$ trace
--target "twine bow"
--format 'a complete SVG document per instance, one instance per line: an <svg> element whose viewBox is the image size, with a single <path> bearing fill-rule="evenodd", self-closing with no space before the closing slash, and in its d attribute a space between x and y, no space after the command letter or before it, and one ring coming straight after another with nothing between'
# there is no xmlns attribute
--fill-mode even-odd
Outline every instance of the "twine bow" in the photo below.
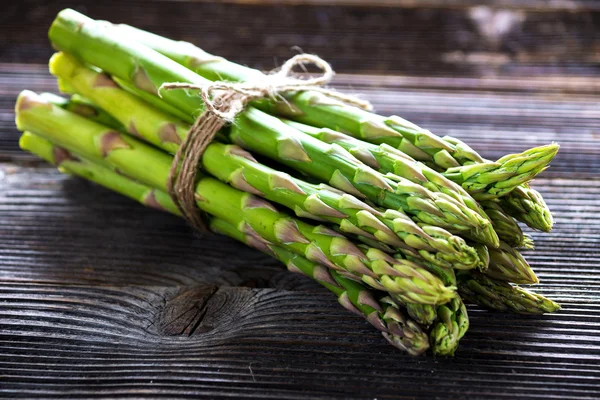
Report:
<svg viewBox="0 0 600 400"><path fill-rule="evenodd" d="M325 87L335 75L330 65L318 56L307 54L299 54L286 61L278 71L264 76L264 79L250 82L235 83L222 81L201 85L174 82L162 84L158 91L160 96L161 90L188 89L198 90L206 108L192 126L175 155L169 174L167 187L169 195L188 222L203 233L208 232L204 217L196 207L195 184L199 161L204 151L216 134L225 124L233 121L236 115L243 111L249 102L263 98L286 101L282 95L290 92L309 91L318 92L338 101L367 110L372 110L370 103ZM303 66L311 63L321 70L321 75L308 79L299 79L294 77L293 69L297 66Z"/></svg>

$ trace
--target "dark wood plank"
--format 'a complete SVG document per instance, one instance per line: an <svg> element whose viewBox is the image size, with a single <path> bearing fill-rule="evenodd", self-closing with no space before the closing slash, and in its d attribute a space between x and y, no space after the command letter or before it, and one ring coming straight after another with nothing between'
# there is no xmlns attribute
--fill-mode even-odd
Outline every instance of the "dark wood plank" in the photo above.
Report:
<svg viewBox="0 0 600 400"><path fill-rule="evenodd" d="M337 75L335 84L343 90L364 94L382 114L398 114L434 131L463 138L489 158L555 140L563 146L551 169L534 183L547 199L558 223L552 235L533 233L537 249L525 253L543 282L535 289L561 302L563 310L555 315L528 317L486 312L470 306L472 325L455 358L408 357L391 348L369 324L343 310L332 295L307 278L287 272L273 260L228 239L216 236L199 238L179 219L141 206L87 182L65 176L18 150L12 107L19 90L53 91L57 89L44 64L51 52L44 33L55 12L71 3L31 1L10 3L1 17L0 54L0 169L0 397L262 398L287 399L377 398L595 399L600 397L600 224L598 220L600 189L600 122L598 64L596 55L598 23L597 1L541 2L537 0L486 2L487 8L474 8L471 0L427 1L418 8L412 2L401 0L392 7L371 8L350 0L306 7L311 0L265 6L268 2L209 4L202 1L78 2L77 7L95 17L131 23L177 38L195 41L211 51L265 70L293 54L291 44L323 56L340 72L364 72L360 75ZM510 24L505 34L484 34L484 28L504 20Z"/></svg>
<svg viewBox="0 0 600 400"><path fill-rule="evenodd" d="M521 9L542 11L565 10L573 12L595 10L599 8L598 2L594 0L573 0L568 2L558 1L530 0L420 0L417 2L413 0L302 0L225 0L225 2L235 4L274 5L282 4L312 6L326 5L345 6L356 6L408 8L468 8L478 6L482 6L498 8ZM204 2L209 3L215 0L170 0L179 2L183 1L188 2Z"/></svg>
<svg viewBox="0 0 600 400"><path fill-rule="evenodd" d="M423 5L413 1L397 2L395 7L372 7L373 2L363 2L345 6L330 4L308 6L300 2L296 4L239 4L246 2L144 1L54 1L31 0L11 3L3 10L0 27L0 53L4 62L46 62L52 51L46 38L47 28L57 12L64 7L74 7L95 18L128 23L175 38L194 42L211 52L263 69L271 69L295 53L291 48L296 46L329 60L339 72L376 72L389 74L470 76L554 74L576 76L595 76L598 72L598 59L600 16L598 2L590 1L547 2L530 0L522 2L504 0L499 2L489 1L478 7L475 1L465 0L448 2L428 1Z"/></svg>
<svg viewBox="0 0 600 400"><path fill-rule="evenodd" d="M95 396L249 398L307 399L318 398L552 398L596 398L599 394L600 306L563 298L564 310L553 316L524 317L471 310L472 328L455 358L413 358L397 353L372 328L355 316L348 315L328 293L221 287L203 300L196 330L179 336L165 330L164 310L181 294L169 288L153 286L70 286L46 284L2 283L0 287L0 345L3 350L0 356L1 394L28 396L32 395L90 397Z"/></svg>
<svg viewBox="0 0 600 400"><path fill-rule="evenodd" d="M527 317L489 313L471 307L472 327L455 359L409 358L394 351L365 323L341 310L332 296L303 277L280 271L278 264L253 251L222 238L197 239L181 221L152 209L147 209L86 182L62 176L49 167L23 167L5 163L0 188L0 272L3 283L0 287L0 374L5 395L76 396L287 398L291 399L367 397L388 398L598 398L600 362L600 274L598 269L600 226L597 219L600 178L594 164L588 167L585 178L577 178L571 168L579 154L565 146L568 161L535 182L555 213L557 225L552 235L533 233L537 250L525 253L542 280L539 291L561 302L565 308L555 316ZM385 96L386 90L368 93L380 103L402 96L407 111L419 98L425 106L422 117L449 116L462 112L457 103L499 118L498 123L511 125L511 113L495 111L507 102L505 92L492 96L484 91L437 91L412 88L409 94ZM573 122L591 113L585 106L571 107L575 115L563 111L567 104L532 92L523 98ZM532 110L533 141L548 129ZM592 155L597 147L597 136L591 134L585 143ZM494 139L490 143L491 151L513 143ZM439 113L437 108L451 107L453 112ZM592 117L589 129L597 128ZM451 123L440 122L441 130Z"/></svg>
<svg viewBox="0 0 600 400"><path fill-rule="evenodd" d="M557 223L553 235L534 234L537 250L526 254L543 283L536 289L561 302L565 308L555 316L527 317L490 313L471 307L472 327L454 359L410 358L395 351L366 323L342 310L333 296L302 277L279 271L281 267L256 252L217 236L201 242L181 222L158 211L145 208L79 179L64 177L52 168L31 168L5 164L0 185L0 335L0 392L6 396L75 397L177 397L310 399L317 398L548 398L581 399L599 397L600 345L600 273L598 269L600 226L597 219L600 179L540 179L535 182L556 214Z"/></svg>

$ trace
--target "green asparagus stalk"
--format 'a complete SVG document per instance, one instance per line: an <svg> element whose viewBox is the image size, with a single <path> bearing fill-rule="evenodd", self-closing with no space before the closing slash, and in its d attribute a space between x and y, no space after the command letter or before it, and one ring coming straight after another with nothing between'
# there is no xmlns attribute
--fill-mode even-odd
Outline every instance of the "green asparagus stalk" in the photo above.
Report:
<svg viewBox="0 0 600 400"><path fill-rule="evenodd" d="M546 204L541 194L527 184L520 186L503 198L499 199L500 205L509 215L522 222L534 229L540 230L544 232L550 232L554 223L552 214Z"/></svg>
<svg viewBox="0 0 600 400"><path fill-rule="evenodd" d="M302 92L286 96L285 102L276 103L263 101L256 106L270 113L282 114L292 119L318 127L325 127L345 132L357 138L378 144L387 144L400 150L418 160L430 163L442 170L447 170L447 176L460 184L478 199L487 199L503 196L518 186L529 181L545 169L558 150L558 145L554 144L529 150L521 154L507 155L494 163L484 159L468 146L457 139L449 137L440 138L410 122L395 116L388 118L382 117L333 100L315 92ZM265 75L258 71L209 54L190 43L173 41L157 35L125 25L116 25L115 29L164 55L204 77L210 80L223 80L243 82L264 79Z"/></svg>
<svg viewBox="0 0 600 400"><path fill-rule="evenodd" d="M436 307L432 305L428 305L415 303L402 303L405 307L408 315L411 318L422 326L427 327L431 326L437 318L437 314Z"/></svg>
<svg viewBox="0 0 600 400"><path fill-rule="evenodd" d="M202 162L206 170L214 176L241 190L249 191L290 208L299 216L328 221L339 225L343 232L366 235L402 250L405 254L421 257L434 263L461 269L484 268L475 249L467 245L463 239L440 228L428 226L419 227L407 216L400 212L377 210L353 196L338 191L325 185L314 185L275 170L257 162L251 154L234 145L225 146L219 143L212 143L205 151ZM135 135L170 152L174 152L190 128L175 118L159 111L113 84L107 75L89 69L63 52L53 56L50 65L51 72L67 82L78 92L95 102Z"/></svg>
<svg viewBox="0 0 600 400"><path fill-rule="evenodd" d="M210 224L213 231L224 234L261 250L268 249L268 253L274 256L285 264L291 271L300 272L312 278L336 294L340 303L346 308L360 315L381 331L384 336L392 345L413 355L419 355L426 351L429 346L427 336L416 323L405 317L395 304L388 298L376 299L375 293L369 290L359 283L345 278L333 271L277 246L261 242L263 246L257 245L254 237L247 235L224 220L212 217ZM21 148L37 155L41 158L57 166L61 172L75 175L94 182L146 205L168 211L179 216L178 209L166 193L149 187L96 164L77 158L64 149L53 145L47 140L25 131L20 140Z"/></svg>
<svg viewBox="0 0 600 400"><path fill-rule="evenodd" d="M49 102L69 111L85 117L108 127L118 130L124 130L124 127L115 119L109 114L89 101L89 100L77 94L72 94L69 99L50 93L41 93L40 96Z"/></svg>
<svg viewBox="0 0 600 400"><path fill-rule="evenodd" d="M439 173L399 151L384 144L380 145L375 145L327 128L319 128L289 120L282 120L287 124L305 133L326 143L339 145L365 164L391 177L398 176L425 187L434 192L440 192L450 196L481 215L485 216L477 202L460 186L449 180Z"/></svg>
<svg viewBox="0 0 600 400"><path fill-rule="evenodd" d="M521 254L515 249L502 241L498 249L489 249L489 266L485 273L488 276L496 279L519 284L534 284L539 283L539 279Z"/></svg>
<svg viewBox="0 0 600 400"><path fill-rule="evenodd" d="M480 163L466 164L446 170L444 176L465 188L476 200L489 200L504 196L523 184L529 182L546 169L557 153L559 148L557 144L553 143L548 145L533 148L520 153L506 155L494 162L486 160Z"/></svg>
<svg viewBox="0 0 600 400"><path fill-rule="evenodd" d="M408 181L396 182L382 176L353 157L339 146L328 145L287 126L277 119L250 107L238 116L231 129L231 138L246 149L257 152L324 181L339 189L366 197L383 207L396 210L401 209L426 223L457 232L465 231L491 246L497 246L497 237L490 222L448 196L429 192L424 188ZM73 54L79 58L119 78L130 82L140 89L157 95L157 88L164 82L181 81L205 86L209 82L182 66L138 43L126 40L107 27L71 10L65 10L60 13L50 29L49 36L56 47ZM164 100L190 115L189 123L203 107L202 99L182 90L175 90L161 93Z"/></svg>
<svg viewBox="0 0 600 400"><path fill-rule="evenodd" d="M469 325L469 321L466 308L460 297L456 297L446 304L437 307L437 321L430 333L430 342L434 355L450 356L454 355L460 340L468 330Z"/></svg>
<svg viewBox="0 0 600 400"><path fill-rule="evenodd" d="M560 305L545 297L509 283L489 277L477 272L469 272L465 273L459 273L458 277L460 294L464 299L490 309L502 311L510 311L523 314L540 314L554 312L560 310Z"/></svg>
<svg viewBox="0 0 600 400"><path fill-rule="evenodd" d="M431 326L436 320L438 316L436 306L416 303L404 302L400 299L397 299L406 309L410 317L424 326ZM430 263L424 263L424 266L429 269L427 270L442 280L446 286L456 286L456 277L452 268L446 268L433 265ZM458 344L457 340L455 343Z"/></svg>
<svg viewBox="0 0 600 400"><path fill-rule="evenodd" d="M430 333L430 345L434 354L446 356L453 355L459 345L459 342L465 334L469 327L469 320L466 308L461 298L457 296L449 302L443 305L436 306L428 305L420 305L415 303L407 304L407 311L410 315L414 314L420 319L428 318L430 320L435 316L431 323L433 324ZM456 275L452 269L428 265L429 271L441 279L444 284L453 286L456 285Z"/></svg>
<svg viewBox="0 0 600 400"><path fill-rule="evenodd" d="M396 304L388 297L383 297L378 300L376 294L359 283L343 277L335 271L326 268L303 257L288 251L281 247L273 245L263 241L257 241L254 236L243 234L245 227L236 227L219 218L212 218L210 225L213 231L226 235L273 256L285 264L290 271L299 272L314 279L334 293L338 298L339 303L347 309L364 318L380 331L390 344L412 355L419 355L425 352L429 347L427 336L415 322L404 316Z"/></svg>
<svg viewBox="0 0 600 400"><path fill-rule="evenodd" d="M91 162L77 157L64 148L56 146L46 139L30 132L23 132L19 142L21 149L31 152L48 162L58 167L61 172L82 177L130 198L146 206L154 208L180 216L179 211L168 195L164 192L150 187L100 165Z"/></svg>
<svg viewBox="0 0 600 400"><path fill-rule="evenodd" d="M387 291L408 301L429 304L443 304L455 296L454 288L445 286L442 282L417 263L406 260L398 260L376 249L362 251L342 235L323 226L315 226L293 218L277 210L269 203L252 194L241 191L212 178L200 176L196 187L197 203L200 209L210 214L223 219L236 226L245 222L249 228L246 234L251 234L304 256L310 260L338 270L344 275L364 282L377 289ZM167 154L136 139L110 129L53 105L31 92L25 90L19 96L15 110L17 126L20 130L27 130L43 136L60 146L91 161L101 163L154 188L165 191L172 157Z"/></svg>
<svg viewBox="0 0 600 400"><path fill-rule="evenodd" d="M468 330L469 326L469 320L466 308L461 298L457 296L449 302L445 304L437 306L413 303L403 303L410 317L425 326L432 326L430 332L430 345L435 355L450 356L454 354L459 345L459 342ZM434 274L442 279L445 284L456 285L456 278L454 274L451 270L437 268Z"/></svg>
<svg viewBox="0 0 600 400"><path fill-rule="evenodd" d="M284 120L287 124L324 142L338 144L364 163L383 173L390 173L400 176L427 187L433 191L441 191L470 206L475 205L472 209L480 211L473 199L481 201L493 199L504 196L522 183L529 181L544 170L557 153L559 145L553 144L534 148L519 154L513 154L507 155L495 162L490 161L451 168L444 172L440 173L415 160L408 155L384 143L379 145L365 142L343 133L327 128L319 128L289 120Z"/></svg>
<svg viewBox="0 0 600 400"><path fill-rule="evenodd" d="M485 212L489 216L494 228L500 239L512 247L517 248L533 248L533 239L524 233L516 221L512 217L507 214L497 201L490 200L481 203Z"/></svg>
<svg viewBox="0 0 600 400"><path fill-rule="evenodd" d="M396 300L404 305L410 317L424 326L432 326L430 330L430 345L435 355L453 355L459 345L459 341L465 334L469 326L469 320L466 308L463 303L461 298L458 296L446 304L437 306L413 303L408 303L399 299ZM441 279L444 284L453 286L456 285L456 276L452 269L435 266L425 263L428 270Z"/></svg>

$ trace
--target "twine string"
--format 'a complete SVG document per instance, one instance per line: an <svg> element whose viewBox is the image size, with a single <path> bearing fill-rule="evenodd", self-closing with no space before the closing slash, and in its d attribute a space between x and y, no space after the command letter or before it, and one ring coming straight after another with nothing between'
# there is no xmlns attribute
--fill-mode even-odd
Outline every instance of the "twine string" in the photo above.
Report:
<svg viewBox="0 0 600 400"><path fill-rule="evenodd" d="M205 105L205 110L191 127L174 157L169 173L167 188L169 195L185 219L194 227L204 234L209 231L203 215L196 205L195 186L199 163L204 151L219 130L228 123L233 122L234 118L252 101L263 98L282 99L284 94L292 92L309 91L318 92L332 99L366 110L372 110L370 103L325 87L335 75L330 65L318 56L307 54L298 54L285 62L278 71L267 75L262 80L240 83L219 81L203 85L173 82L162 84L158 91L160 96L161 90L191 89L200 91L200 95ZM320 75L307 79L294 78L294 67L312 64L322 71Z"/></svg>

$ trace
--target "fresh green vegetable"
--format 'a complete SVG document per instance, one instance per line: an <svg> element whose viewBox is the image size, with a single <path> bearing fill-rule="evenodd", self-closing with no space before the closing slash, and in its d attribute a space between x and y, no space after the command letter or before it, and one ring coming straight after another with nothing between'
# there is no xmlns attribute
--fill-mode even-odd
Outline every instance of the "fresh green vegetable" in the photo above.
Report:
<svg viewBox="0 0 600 400"><path fill-rule="evenodd" d="M426 351L429 345L427 336L417 324L405 316L394 302L388 297L382 297L355 281L345 278L336 272L282 248L265 242L257 242L255 236L244 234L241 230L221 219L211 217L210 226L213 231L223 234L270 254L284 263L290 271L300 272L312 278L333 292L344 307L364 318L377 328L392 345L412 355L419 355ZM101 166L74 156L65 149L53 145L47 140L25 131L20 140L20 147L59 167L61 172L71 174L90 180L148 206L166 210L178 216L178 209L166 193L149 187Z"/></svg>
<svg viewBox="0 0 600 400"><path fill-rule="evenodd" d="M363 196L383 207L394 210L403 210L427 224L439 226L454 232L467 232L473 237L494 247L498 245L498 239L489 221L448 196L439 195L407 180L397 182L385 177L363 164L339 146L325 144L252 107L248 107L246 111L240 114L232 125L230 136L240 146L285 164L299 171L313 176L351 194ZM62 10L50 27L49 36L55 46L112 75L131 83L139 89L158 95L158 89L163 83L177 81L206 86L208 81L184 67L137 42L128 40L105 24L99 23L71 10ZM191 116L187 122L191 122L203 108L202 99L186 90L172 90L161 93L163 100Z"/></svg>
<svg viewBox="0 0 600 400"><path fill-rule="evenodd" d="M538 314L555 312L559 310L560 306L556 303L539 294L534 293L515 285L489 277L477 272L458 273L459 290L464 299L477 304L483 307L500 311L508 311L525 314Z"/></svg>
<svg viewBox="0 0 600 400"><path fill-rule="evenodd" d="M331 222L339 226L343 232L356 233L375 238L410 255L421 257L434 263L461 269L484 268L475 249L467 245L463 239L440 228L424 225L420 227L402 212L390 210L379 210L350 195L323 184L311 184L257 162L253 156L236 145L213 143L208 146L203 155L202 163L207 172L239 189L253 193L285 206L294 211L298 216ZM71 56L60 53L53 56L50 65L51 72L67 82L77 91L97 104L131 133L169 152L175 152L188 131L189 126L162 112L118 87L106 75L85 67Z"/></svg>
<svg viewBox="0 0 600 400"><path fill-rule="evenodd" d="M238 190L210 177L200 177L196 186L197 204L204 211L237 226L243 222L253 230L246 232L302 255L311 260L327 266L355 279L361 279L372 287L392 293L408 301L427 304L443 304L455 296L454 288L445 286L441 281L415 262L395 259L376 249L361 250L343 236L324 226L314 226L278 211L269 203L251 194ZM130 177L159 190L166 191L169 170L172 160L171 156L134 138L110 129L53 105L40 96L24 90L19 96L15 107L17 127L43 136L57 145L89 160L107 165Z"/></svg>

